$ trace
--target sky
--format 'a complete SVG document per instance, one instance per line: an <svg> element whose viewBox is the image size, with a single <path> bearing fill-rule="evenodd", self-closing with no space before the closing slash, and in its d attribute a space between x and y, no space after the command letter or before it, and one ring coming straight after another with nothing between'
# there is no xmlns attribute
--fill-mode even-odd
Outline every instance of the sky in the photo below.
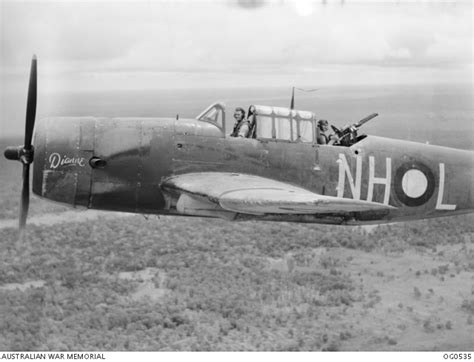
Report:
<svg viewBox="0 0 474 362"><path fill-rule="evenodd" d="M472 83L473 79L473 10L471 1L461 2L401 0L396 1L330 0L313 2L305 0L293 1L288 0L178 1L116 2L112 1L16 2L0 0L0 93L25 92L31 56L34 52L38 55L39 87L43 92L129 90L216 87L318 86L322 85Z"/></svg>

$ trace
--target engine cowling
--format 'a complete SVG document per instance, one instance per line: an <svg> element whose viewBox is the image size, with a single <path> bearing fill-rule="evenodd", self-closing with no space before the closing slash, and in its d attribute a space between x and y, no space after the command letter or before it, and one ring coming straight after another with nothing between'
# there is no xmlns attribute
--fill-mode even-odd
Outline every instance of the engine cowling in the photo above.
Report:
<svg viewBox="0 0 474 362"><path fill-rule="evenodd" d="M83 117L77 118L66 117L62 118L56 118L42 119L37 123L35 131L35 157L33 177L33 192L37 195L55 201L71 205L88 207L90 197L92 168L88 161L93 157L94 143L94 130L95 120L91 117Z"/></svg>
<svg viewBox="0 0 474 362"><path fill-rule="evenodd" d="M37 123L35 138L35 158L33 180L33 193L45 198L77 207L133 212L156 213L163 209L165 202L159 186L161 180L169 171L168 163L171 159L168 155L174 127L174 120L166 119L130 118L63 117L44 119Z"/></svg>

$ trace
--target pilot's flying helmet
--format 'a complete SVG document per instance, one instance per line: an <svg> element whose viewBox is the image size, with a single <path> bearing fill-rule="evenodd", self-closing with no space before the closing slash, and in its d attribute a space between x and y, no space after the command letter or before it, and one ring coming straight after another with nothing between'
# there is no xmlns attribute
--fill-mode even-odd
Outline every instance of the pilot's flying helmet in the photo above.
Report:
<svg viewBox="0 0 474 362"><path fill-rule="evenodd" d="M324 119L320 119L318 122L318 127L322 127L324 125L328 126L329 125L328 121Z"/></svg>
<svg viewBox="0 0 474 362"><path fill-rule="evenodd" d="M236 108L235 109L234 114L239 111L242 112L244 118L245 118L246 114L245 110L243 108L239 107L238 107Z"/></svg>

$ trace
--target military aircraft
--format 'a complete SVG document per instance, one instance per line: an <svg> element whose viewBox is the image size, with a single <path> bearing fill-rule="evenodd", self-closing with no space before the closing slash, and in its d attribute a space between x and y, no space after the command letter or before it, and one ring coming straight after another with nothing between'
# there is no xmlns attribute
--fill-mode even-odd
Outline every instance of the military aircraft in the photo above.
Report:
<svg viewBox="0 0 474 362"><path fill-rule="evenodd" d="M210 106L194 119L166 118L115 118L67 117L42 119L36 126L33 148L32 140L36 108L37 76L37 60L33 56L28 94L24 146L6 148L5 157L23 163L23 186L20 216L20 231L25 227L29 201L29 168L34 159L33 192L40 197L77 207L138 213L225 218L229 220L262 220L352 225L381 223L471 213L474 209L474 152L387 138L358 134L359 128L376 114L343 129L334 128L341 141L333 145L319 145L316 141L320 132L314 112L252 104L250 118L255 131L252 138L226 136L226 107L218 102Z"/></svg>

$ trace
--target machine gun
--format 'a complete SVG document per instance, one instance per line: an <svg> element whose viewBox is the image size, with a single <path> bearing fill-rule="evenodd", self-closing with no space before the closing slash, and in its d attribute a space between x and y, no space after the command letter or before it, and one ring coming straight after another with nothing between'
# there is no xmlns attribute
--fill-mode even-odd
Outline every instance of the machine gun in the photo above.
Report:
<svg viewBox="0 0 474 362"><path fill-rule="evenodd" d="M333 125L330 125L339 139L337 143L344 146L350 146L358 141L358 137L357 133L359 128L370 120L378 116L378 113L374 113L362 119L356 123L352 125L345 126L344 128L339 128Z"/></svg>

